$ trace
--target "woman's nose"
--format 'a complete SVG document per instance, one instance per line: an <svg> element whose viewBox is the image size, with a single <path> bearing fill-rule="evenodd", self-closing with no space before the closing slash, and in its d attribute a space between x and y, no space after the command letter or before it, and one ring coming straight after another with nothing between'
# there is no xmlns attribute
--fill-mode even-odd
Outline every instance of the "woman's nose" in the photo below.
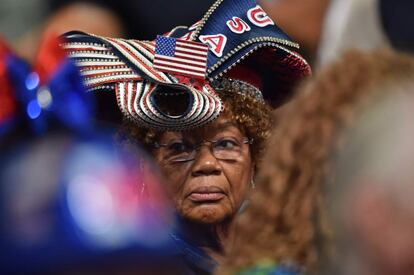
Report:
<svg viewBox="0 0 414 275"><path fill-rule="evenodd" d="M221 165L212 152L210 146L200 146L199 151L196 156L194 162L192 166L192 175L195 176L216 175L220 175L222 171Z"/></svg>

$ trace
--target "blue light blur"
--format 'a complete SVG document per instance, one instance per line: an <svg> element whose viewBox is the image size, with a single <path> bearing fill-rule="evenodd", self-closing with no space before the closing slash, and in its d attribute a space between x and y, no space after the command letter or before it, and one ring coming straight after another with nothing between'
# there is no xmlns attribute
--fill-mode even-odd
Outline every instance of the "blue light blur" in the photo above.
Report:
<svg viewBox="0 0 414 275"><path fill-rule="evenodd" d="M137 180L149 175L152 180L147 182L150 186L159 184L155 170L147 169L141 170L142 165L135 165L145 156L138 150L129 150L125 156L114 146L112 131L105 131L101 135L79 138L67 133L52 133L34 141L30 140L22 148L8 150L0 155L0 242L0 274L44 274L54 270L53 274L60 274L69 267L82 268L84 264L100 265L116 259L122 265L123 259L137 259L140 263L148 260L156 262L165 260L177 246L169 235L172 230L173 217L168 211L173 208L158 196L141 196L137 187ZM40 118L32 123L42 122L42 113ZM149 194L154 194L148 189Z"/></svg>
<svg viewBox="0 0 414 275"><path fill-rule="evenodd" d="M35 72L31 72L27 77L25 81L26 88L30 91L34 90L38 87L40 83L40 79L38 74Z"/></svg>
<svg viewBox="0 0 414 275"><path fill-rule="evenodd" d="M34 120L35 119L37 119L40 115L42 110L37 101L37 100L33 99L35 100L31 100L27 106L27 113L30 118Z"/></svg>
<svg viewBox="0 0 414 275"><path fill-rule="evenodd" d="M94 112L94 99L91 94L86 93L81 76L77 67L72 61L68 60L62 64L62 65L55 73L48 84L53 97L53 103L50 109L58 120L68 127L85 133L90 131Z"/></svg>

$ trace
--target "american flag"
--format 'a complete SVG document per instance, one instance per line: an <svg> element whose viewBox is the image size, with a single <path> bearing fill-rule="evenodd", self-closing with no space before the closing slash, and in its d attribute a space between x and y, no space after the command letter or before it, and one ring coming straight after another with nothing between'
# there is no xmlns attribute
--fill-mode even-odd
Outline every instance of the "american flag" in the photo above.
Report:
<svg viewBox="0 0 414 275"><path fill-rule="evenodd" d="M202 43L178 39L170 37L158 36L156 40L156 44L154 62L154 68L160 71L170 73L182 75L194 78L204 79L206 74L208 50L208 46Z"/></svg>

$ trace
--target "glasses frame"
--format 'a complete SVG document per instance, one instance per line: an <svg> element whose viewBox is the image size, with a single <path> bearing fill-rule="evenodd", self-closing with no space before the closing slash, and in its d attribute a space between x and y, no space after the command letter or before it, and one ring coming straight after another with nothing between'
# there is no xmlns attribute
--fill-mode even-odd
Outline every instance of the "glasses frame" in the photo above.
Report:
<svg viewBox="0 0 414 275"><path fill-rule="evenodd" d="M234 159L226 159L218 158L215 154L213 149L215 144L219 143L218 142L223 140L223 137L222 139L214 140L206 140L204 139L193 147L190 154L189 153L190 158L186 159L175 160L171 160L170 162L175 163L180 163L189 162L195 160L197 156L197 151L203 146L208 144L209 142L209 149L212 155L218 160L225 160L229 161ZM155 150L156 149L159 149L168 147L171 144L154 142L153 146ZM253 144L254 140L253 138L243 137L241 141L241 144L249 144L249 145Z"/></svg>

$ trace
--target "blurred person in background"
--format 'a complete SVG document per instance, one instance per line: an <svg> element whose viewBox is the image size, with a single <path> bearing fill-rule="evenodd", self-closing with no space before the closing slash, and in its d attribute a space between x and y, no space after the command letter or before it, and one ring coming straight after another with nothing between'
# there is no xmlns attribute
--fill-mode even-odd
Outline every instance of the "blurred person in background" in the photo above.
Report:
<svg viewBox="0 0 414 275"><path fill-rule="evenodd" d="M413 63L404 76L380 87L374 87L375 91L367 91L373 94L364 110L359 110L353 126L341 133L343 148L332 156L332 168L323 188L325 207L332 231L334 253L332 258L327 258L322 274L365 275L409 275L414 273L414 205L413 201L414 191L414 175L412 167L414 160L414 129L412 121L414 116L414 102Z"/></svg>
<svg viewBox="0 0 414 275"><path fill-rule="evenodd" d="M93 11L93 7L105 9L109 13L111 13L120 20L122 28L123 38L139 38L145 40L152 40L159 34L163 33L167 30L173 29L178 24L188 26L199 20L208 9L215 1L211 0L200 1L182 0L171 2L163 0L154 0L150 1L146 0L134 1L120 0L116 1L112 0L48 0L50 6L52 10L61 11L65 10L64 14L70 19L70 15L74 12L83 10L81 5L91 5L90 11ZM77 29L73 26L64 30L59 34L72 30L78 30L98 34L88 29L82 29L83 26L79 24ZM111 37L122 37L117 33L112 33ZM86 14L82 17L91 21L91 17ZM102 24L107 27L111 27L110 22ZM74 8L74 10L68 10L68 8ZM80 7L76 8L77 4Z"/></svg>
<svg viewBox="0 0 414 275"><path fill-rule="evenodd" d="M305 53L318 67L322 67L337 57L344 50L355 47L365 49L370 49L389 46L389 42L381 25L381 21L379 5L382 0L267 0L263 0L263 5L269 9L269 13L289 34L303 45ZM301 17L300 21L294 20Z"/></svg>
<svg viewBox="0 0 414 275"><path fill-rule="evenodd" d="M409 0L285 0L262 0L262 5L269 10L269 15L298 42L303 46L303 52L318 68L322 68L338 57L344 51L350 48L356 48L368 50L393 47L398 50L414 52L414 42L412 28L408 27L413 25L413 19L411 15L414 10L414 4ZM300 22L295 18L301 18Z"/></svg>
<svg viewBox="0 0 414 275"><path fill-rule="evenodd" d="M380 6L383 0L332 0L325 16L322 34L319 45L316 62L318 66L322 68L337 58L346 50L352 48L356 48L364 50L372 50L380 48L391 48L390 39L384 29L382 23ZM395 14L393 20L398 20ZM397 0L392 3L396 4Z"/></svg>
<svg viewBox="0 0 414 275"><path fill-rule="evenodd" d="M15 45L19 54L29 60L33 59L37 46L42 36L50 34L60 35L71 30L78 30L103 36L128 38L153 39L159 34L179 24L184 25L190 25L198 20L215 0L196 1L184 0L174 1L173 5L168 1L163 0L149 1L130 1L124 0L118 1L102 0L33 0L29 4L16 1L7 5L8 9L3 9L16 17L19 12L28 13L26 21L19 20L16 24L12 24L16 19L9 17L4 18L3 28L9 39L16 40ZM168 16L165 15L168 10Z"/></svg>
<svg viewBox="0 0 414 275"><path fill-rule="evenodd" d="M300 89L298 95L276 118L278 125L271 137L257 180L257 186L250 199L250 205L236 222L238 233L234 247L230 250L220 274L272 274L279 265L300 267L286 274L320 274L327 262L332 264L327 274L406 274L412 267L412 231L410 202L398 195L407 195L413 190L409 183L411 179L409 166L412 158L411 127L406 127L406 123L410 123L412 114L411 99L413 95L412 82L414 71L414 59L408 55L385 51L366 53L355 50L347 53L338 61L320 72ZM359 134L365 143L352 151L352 156L347 159L347 170L339 170L341 174L336 173L334 157L345 153L345 145L349 140L343 131L360 127L361 123L367 129ZM380 270L369 273L357 273L364 266ZM389 100L392 110L387 104L380 105L382 98ZM332 194L325 196L325 189L333 189ZM331 231L337 239L330 244ZM335 259L332 255L332 248L338 253ZM369 112L374 107L378 114ZM367 118L362 115L367 112L371 114ZM382 140L390 141L386 147ZM408 169L399 175L400 169ZM326 212L331 213L326 220Z"/></svg>
<svg viewBox="0 0 414 275"><path fill-rule="evenodd" d="M233 221L246 204L246 196L254 186L255 175L271 125L270 110L281 105L291 96L292 88L302 79L310 74L310 66L296 51L298 47L267 15L263 9L253 0L245 1L226 0L216 2L195 25L188 27L178 27L153 41L130 40L100 37L79 32L68 33L63 46L80 67L88 87L91 91L115 94L118 105L126 120L119 138L125 146L139 142L145 146L155 159L166 180L165 187L175 207L178 218L177 231L172 238L183 247L181 260L188 268L185 274L209 274L216 268L218 260L223 259L225 247L230 246L236 232L233 227Z"/></svg>

